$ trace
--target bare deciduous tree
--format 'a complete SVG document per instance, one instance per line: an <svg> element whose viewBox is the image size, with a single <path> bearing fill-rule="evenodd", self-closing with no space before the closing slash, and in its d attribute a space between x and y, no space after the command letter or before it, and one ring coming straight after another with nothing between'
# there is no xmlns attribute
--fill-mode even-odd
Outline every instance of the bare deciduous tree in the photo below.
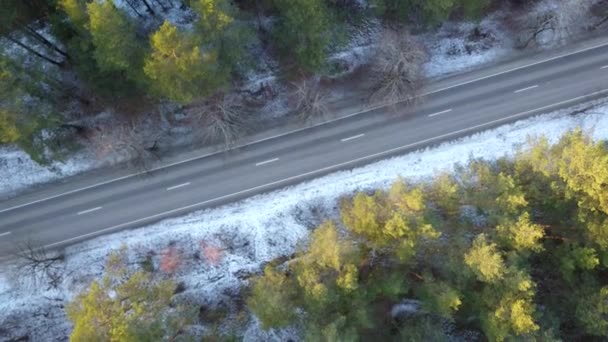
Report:
<svg viewBox="0 0 608 342"><path fill-rule="evenodd" d="M400 102L409 102L413 101L422 85L422 65L427 57L425 52L419 43L415 41L413 37L404 31L399 32L394 30L386 29L380 42L371 66L371 70L373 82L369 102L373 104L388 104L393 105Z"/></svg>
<svg viewBox="0 0 608 342"><path fill-rule="evenodd" d="M534 5L533 7L527 14L520 17L520 21L516 23L520 31L518 41L519 47L524 48L534 46L553 44L563 44L567 42L569 38L577 32L577 30L582 30L585 26L592 27L593 23L590 22L591 8L598 1L594 0L563 0L558 3L553 1L545 0Z"/></svg>
<svg viewBox="0 0 608 342"><path fill-rule="evenodd" d="M221 141L227 146L233 146L245 131L248 111L245 106L241 97L233 94L217 94L198 103L194 104L186 108L186 112L194 119L197 126L200 127L200 134L203 139L210 142Z"/></svg>
<svg viewBox="0 0 608 342"><path fill-rule="evenodd" d="M292 83L294 88L290 96L293 108L300 119L304 121L310 121L317 117L324 117L328 112L326 97L326 95L321 93L318 79L306 79L296 83Z"/></svg>
<svg viewBox="0 0 608 342"><path fill-rule="evenodd" d="M104 159L111 157L121 160L126 160L138 167L147 169L149 162L159 157L156 153L158 142L163 132L156 132L146 128L141 120L132 120L118 124L108 124L102 127L96 127L90 136L96 149L98 159Z"/></svg>
<svg viewBox="0 0 608 342"><path fill-rule="evenodd" d="M32 280L33 285L37 287L45 283L49 289L58 287L63 277L63 270L60 264L64 259L64 255L57 252L50 252L42 246L38 246L30 240L21 245L16 255L20 261L17 268L18 274L18 278L28 278Z"/></svg>

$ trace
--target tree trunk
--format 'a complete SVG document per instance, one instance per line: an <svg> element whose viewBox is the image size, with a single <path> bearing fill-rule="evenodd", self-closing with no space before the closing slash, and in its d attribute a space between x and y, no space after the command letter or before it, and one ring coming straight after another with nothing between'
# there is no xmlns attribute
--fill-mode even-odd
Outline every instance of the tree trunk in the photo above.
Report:
<svg viewBox="0 0 608 342"><path fill-rule="evenodd" d="M11 37L7 35L5 37L12 42L23 48L29 52L42 59L48 62L63 68L63 63L61 62L56 61L51 58L36 51L30 47Z"/></svg>
<svg viewBox="0 0 608 342"><path fill-rule="evenodd" d="M147 9L147 11L148 11L150 15L155 16L156 16L156 13L155 12L150 5L147 0L142 0Z"/></svg>
<svg viewBox="0 0 608 342"><path fill-rule="evenodd" d="M144 18L144 16L140 13L138 12L136 8L132 2L132 0L126 0L126 2L136 15L140 17L140 18Z"/></svg>
<svg viewBox="0 0 608 342"><path fill-rule="evenodd" d="M256 14L258 26L258 32L261 34L265 33L263 27L262 19L261 14L262 16L262 10L260 5L259 0L255 0Z"/></svg>
<svg viewBox="0 0 608 342"><path fill-rule="evenodd" d="M28 26L24 26L22 29L24 33L28 34L33 38L37 40L46 45L65 57L69 59L69 55L64 51L62 50L56 45L34 30Z"/></svg>
<svg viewBox="0 0 608 342"><path fill-rule="evenodd" d="M165 12L169 9L163 4L163 2L159 0L154 0L155 2L156 3L161 7L164 12Z"/></svg>

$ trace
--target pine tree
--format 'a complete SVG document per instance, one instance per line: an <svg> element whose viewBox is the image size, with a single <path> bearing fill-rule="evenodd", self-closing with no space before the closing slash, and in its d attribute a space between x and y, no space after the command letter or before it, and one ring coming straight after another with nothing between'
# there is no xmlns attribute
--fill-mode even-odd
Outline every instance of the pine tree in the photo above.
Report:
<svg viewBox="0 0 608 342"><path fill-rule="evenodd" d="M17 128L15 120L11 114L6 110L0 108L0 144L7 144L14 143L18 141L21 135L18 128Z"/></svg>
<svg viewBox="0 0 608 342"><path fill-rule="evenodd" d="M474 272L478 279L483 282L493 283L502 279L504 275L504 271L505 267L502 256L498 250L497 245L489 241L488 237L484 234L480 234L474 241L471 247L464 256L465 264Z"/></svg>
<svg viewBox="0 0 608 342"><path fill-rule="evenodd" d="M179 31L177 27L166 21L151 37L152 52L145 61L144 72L152 82L151 87L161 95L178 102L185 104L197 98L201 98L209 95L220 87L225 86L225 80L221 78L216 78L217 72L217 60L218 56L216 51L205 51L201 50L199 43L192 34Z"/></svg>
<svg viewBox="0 0 608 342"><path fill-rule="evenodd" d="M101 3L96 2L92 2L87 5L89 20L88 26L94 47L94 57L101 71L121 71L126 73L133 79L141 78L137 74L142 68L143 49L136 36L134 24L131 22L129 17L115 6L112 0L108 0Z"/></svg>
<svg viewBox="0 0 608 342"><path fill-rule="evenodd" d="M292 57L299 67L308 72L316 72L325 66L330 41L331 19L328 8L322 0L303 0L299 1L283 0L272 0L279 12L279 22L275 30L275 34L280 48L284 55Z"/></svg>
<svg viewBox="0 0 608 342"><path fill-rule="evenodd" d="M175 284L168 280L155 281L150 274L143 271L130 272L125 265L125 250L111 254L108 261L107 272L101 281L93 281L89 289L75 298L66 308L67 314L74 326L70 340L75 341L140 341L144 336L149 340L161 340L167 332L172 330L171 323L179 322L174 315L164 316L168 309L175 289ZM177 315L184 313L177 310Z"/></svg>
<svg viewBox="0 0 608 342"><path fill-rule="evenodd" d="M200 38L205 49L209 51L217 51L218 57L217 62L219 71L216 77L220 77L223 79L222 83L228 83L231 75L240 65L244 65L246 44L252 36L250 29L238 18L239 14L238 9L230 0L196 0L191 3L193 10L198 14L198 18L195 24L196 33Z"/></svg>
<svg viewBox="0 0 608 342"><path fill-rule="evenodd" d="M524 213L515 221L506 222L500 225L496 229L498 234L506 243L509 247L518 251L527 251L540 252L543 248L541 239L544 237L544 231L541 226L531 222L529 213Z"/></svg>
<svg viewBox="0 0 608 342"><path fill-rule="evenodd" d="M263 276L253 280L251 287L252 291L251 295L248 300L248 306L260 320L263 329L276 328L284 327L292 323L296 317L294 303L296 292L295 288L288 277L284 274L275 270L273 266L266 266Z"/></svg>

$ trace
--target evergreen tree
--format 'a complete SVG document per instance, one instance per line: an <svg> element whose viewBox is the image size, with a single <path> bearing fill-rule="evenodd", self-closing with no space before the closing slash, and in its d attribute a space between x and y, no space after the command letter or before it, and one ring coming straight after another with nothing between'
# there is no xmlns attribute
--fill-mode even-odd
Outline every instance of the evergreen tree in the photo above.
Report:
<svg viewBox="0 0 608 342"><path fill-rule="evenodd" d="M283 0L272 0L279 12L279 22L275 30L275 34L279 47L284 55L292 57L296 64L305 71L310 72L316 72L325 66L331 36L332 24L331 17L328 9L323 0L303 0L299 1Z"/></svg>
<svg viewBox="0 0 608 342"><path fill-rule="evenodd" d="M126 267L124 249L109 256L106 274L101 281L93 281L88 290L76 297L66 308L67 314L74 326L70 340L75 341L124 341L159 340L168 335L179 341L180 334L175 325L182 326L186 324L184 313L179 306L176 312L171 315L168 311L175 288L175 284L167 280L155 281L150 274L143 271L130 272Z"/></svg>
<svg viewBox="0 0 608 342"><path fill-rule="evenodd" d="M88 28L92 38L92 42L95 48L93 54L99 68L103 71L117 71L124 72L132 79L141 79L140 72L142 67L143 53L143 49L136 36L134 24L130 21L129 17L115 6L112 0L108 0L101 3L96 2L92 2L87 5L89 20Z"/></svg>
<svg viewBox="0 0 608 342"><path fill-rule="evenodd" d="M152 82L151 87L161 95L178 102L187 103L197 98L201 98L209 95L220 87L225 86L225 80L217 76L217 51L205 51L200 48L199 43L193 35L179 30L167 21L151 37L152 52L145 61L144 72Z"/></svg>
<svg viewBox="0 0 608 342"><path fill-rule="evenodd" d="M495 283L503 278L505 266L502 255L499 252L496 244L489 241L488 237L484 234L480 234L475 239L471 247L464 256L465 263L476 275L479 281L491 283Z"/></svg>

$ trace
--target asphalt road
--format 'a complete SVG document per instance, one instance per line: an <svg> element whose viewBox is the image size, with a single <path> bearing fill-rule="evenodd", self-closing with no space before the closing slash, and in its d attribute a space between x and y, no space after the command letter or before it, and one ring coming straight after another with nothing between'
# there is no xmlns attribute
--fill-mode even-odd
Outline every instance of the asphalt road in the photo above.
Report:
<svg viewBox="0 0 608 342"><path fill-rule="evenodd" d="M492 74L480 73L460 76L443 88L429 87L415 106L392 110L382 108L250 144L228 154L221 153L176 163L145 176L123 177L73 189L41 192L11 199L0 203L0 254L5 256L16 251L17 246L28 239L51 248L64 246L100 235L142 225L202 208L215 206L319 176L336 170L349 168L500 125L537 114L554 110L608 95L608 44L569 51Z"/></svg>

